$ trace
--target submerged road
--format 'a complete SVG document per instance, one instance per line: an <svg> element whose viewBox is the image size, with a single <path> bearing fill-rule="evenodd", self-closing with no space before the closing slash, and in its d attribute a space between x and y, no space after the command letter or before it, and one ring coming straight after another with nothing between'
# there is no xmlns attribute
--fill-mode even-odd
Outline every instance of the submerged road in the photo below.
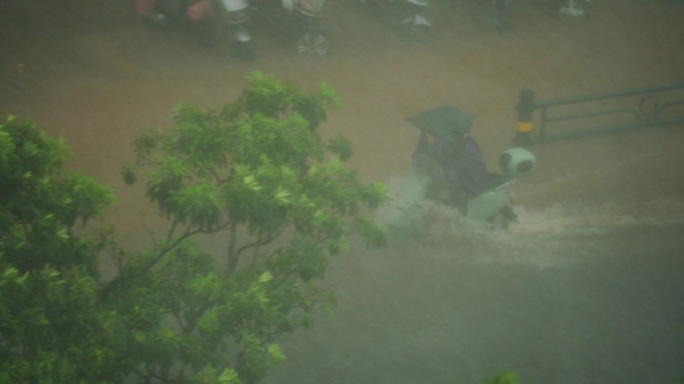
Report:
<svg viewBox="0 0 684 384"><path fill-rule="evenodd" d="M370 253L355 246L332 264L327 278L338 294L339 306L331 317L319 319L315 328L282 339L289 360L264 383L321 384L429 384L476 383L498 371L515 370L526 384L667 383L684 376L684 226L683 127L670 127L551 143L533 148L539 168L517 184L513 191L520 222L506 233L488 232L466 223L390 244L382 251ZM327 137L343 132L352 140L356 154L349 163L365 179L392 182L406 175L417 135L402 118L442 104L453 104L477 116L473 131L491 168L513 137L516 119L514 106L521 88L533 88L540 98L555 98L684 80L683 22L684 6L675 1L595 0L591 19L578 23L554 19L534 8L531 1L515 1L510 32L500 37L493 33L477 0L435 0L426 14L434 23L433 41L425 45L406 42L361 12L352 0L327 2L323 20L331 37L334 56L325 60L295 56L285 35L259 24L252 26L255 61L243 63L184 30L150 28L137 19L130 3L99 0L8 0L0 5L0 112L31 117L50 134L64 136L76 154L69 165L115 187L120 203L107 214L129 245L141 231L141 212L149 226L162 227L140 188L124 186L118 169L134 158L129 143L149 126L166 124L174 104L181 101L218 106L237 97L250 71L261 70L308 89L325 80L338 90L348 108L331 113L321 132Z"/></svg>

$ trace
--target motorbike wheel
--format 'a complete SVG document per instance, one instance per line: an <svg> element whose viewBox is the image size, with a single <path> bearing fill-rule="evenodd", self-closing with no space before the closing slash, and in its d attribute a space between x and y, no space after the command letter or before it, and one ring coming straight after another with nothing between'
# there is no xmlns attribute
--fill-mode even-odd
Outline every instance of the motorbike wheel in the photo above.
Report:
<svg viewBox="0 0 684 384"><path fill-rule="evenodd" d="M490 221L492 231L493 230L507 230L509 226L511 221L510 220L504 213L500 212L499 211Z"/></svg>
<svg viewBox="0 0 684 384"><path fill-rule="evenodd" d="M585 0L569 0L564 2L558 10L558 16L562 19L584 19L588 18L588 2Z"/></svg>
<svg viewBox="0 0 684 384"><path fill-rule="evenodd" d="M154 11L147 15L143 16L143 22L149 26L158 27L166 27L169 22L169 18L165 15L159 12Z"/></svg>
<svg viewBox="0 0 684 384"><path fill-rule="evenodd" d="M415 41L422 42L424 43L429 41L431 36L430 35L430 27L426 25L421 25L423 24L417 25L413 24L408 26L407 25L406 33L409 38Z"/></svg>
<svg viewBox="0 0 684 384"><path fill-rule="evenodd" d="M506 230L512 222L517 222L517 216L510 206L508 206L499 212L493 217L489 221L493 230Z"/></svg>
<svg viewBox="0 0 684 384"><path fill-rule="evenodd" d="M330 45L328 36L324 33L319 31L313 32L309 31L301 35L297 40L297 52L300 54L316 55L322 57L328 57L330 53Z"/></svg>
<svg viewBox="0 0 684 384"><path fill-rule="evenodd" d="M248 43L244 42L240 42L234 41L232 44L232 49L233 55L239 59L247 62L251 62L254 57L253 53Z"/></svg>
<svg viewBox="0 0 684 384"><path fill-rule="evenodd" d="M588 17L588 2L585 0L535 0L536 6L548 15L564 19L582 19Z"/></svg>

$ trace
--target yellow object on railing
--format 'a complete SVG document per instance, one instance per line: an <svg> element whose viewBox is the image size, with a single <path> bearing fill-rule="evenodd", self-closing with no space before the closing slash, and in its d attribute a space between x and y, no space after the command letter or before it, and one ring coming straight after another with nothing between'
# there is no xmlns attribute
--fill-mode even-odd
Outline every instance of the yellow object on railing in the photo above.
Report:
<svg viewBox="0 0 684 384"><path fill-rule="evenodd" d="M518 123L517 131L519 132L528 133L532 132L532 122L528 122L520 121Z"/></svg>

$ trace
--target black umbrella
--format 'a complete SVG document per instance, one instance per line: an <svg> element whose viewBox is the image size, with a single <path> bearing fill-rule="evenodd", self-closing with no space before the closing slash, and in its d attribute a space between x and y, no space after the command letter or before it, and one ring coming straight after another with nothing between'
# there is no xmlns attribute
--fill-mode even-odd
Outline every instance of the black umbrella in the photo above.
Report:
<svg viewBox="0 0 684 384"><path fill-rule="evenodd" d="M414 126L439 139L449 141L456 135L462 135L470 132L470 128L475 118L475 117L451 106L442 106L434 109L424 110L418 115L406 118L405 120L413 124Z"/></svg>

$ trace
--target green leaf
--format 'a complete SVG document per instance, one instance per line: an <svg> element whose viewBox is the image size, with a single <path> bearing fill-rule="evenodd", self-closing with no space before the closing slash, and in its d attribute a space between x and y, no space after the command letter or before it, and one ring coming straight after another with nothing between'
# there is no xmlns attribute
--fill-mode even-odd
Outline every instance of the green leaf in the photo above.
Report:
<svg viewBox="0 0 684 384"><path fill-rule="evenodd" d="M291 193L280 186L278 186L276 190L275 197L276 202L281 205L288 205L290 202L289 196L290 198L291 194Z"/></svg>
<svg viewBox="0 0 684 384"><path fill-rule="evenodd" d="M122 166L121 171L124 181L127 185L131 185L135 183L137 181L137 177L135 173L134 167L131 165L127 165L129 166Z"/></svg>
<svg viewBox="0 0 684 384"><path fill-rule="evenodd" d="M67 228L62 228L57 232L57 236L63 240L65 240L69 239L69 235L66 229Z"/></svg>
<svg viewBox="0 0 684 384"><path fill-rule="evenodd" d="M241 380L240 382L237 372L233 369L230 369L226 368L219 377L218 380L220 384L241 384Z"/></svg>
<svg viewBox="0 0 684 384"><path fill-rule="evenodd" d="M259 277L258 282L261 283L265 283L270 281L274 278L273 277L270 272L263 272Z"/></svg>
<svg viewBox="0 0 684 384"><path fill-rule="evenodd" d="M248 175L243 178L243 184L249 189L255 192L260 192L261 188L259 184L255 179L254 175Z"/></svg>
<svg viewBox="0 0 684 384"><path fill-rule="evenodd" d="M342 161L346 161L348 159L352 156L352 152L351 143L344 135L341 135L336 138L330 141L328 147L330 151L338 156Z"/></svg>
<svg viewBox="0 0 684 384"><path fill-rule="evenodd" d="M499 373L492 378L487 378L484 380L484 384L522 384L518 378L516 373L512 371L505 372Z"/></svg>
<svg viewBox="0 0 684 384"><path fill-rule="evenodd" d="M14 282L22 286L29 276L29 272L25 272L23 275L14 279Z"/></svg>

